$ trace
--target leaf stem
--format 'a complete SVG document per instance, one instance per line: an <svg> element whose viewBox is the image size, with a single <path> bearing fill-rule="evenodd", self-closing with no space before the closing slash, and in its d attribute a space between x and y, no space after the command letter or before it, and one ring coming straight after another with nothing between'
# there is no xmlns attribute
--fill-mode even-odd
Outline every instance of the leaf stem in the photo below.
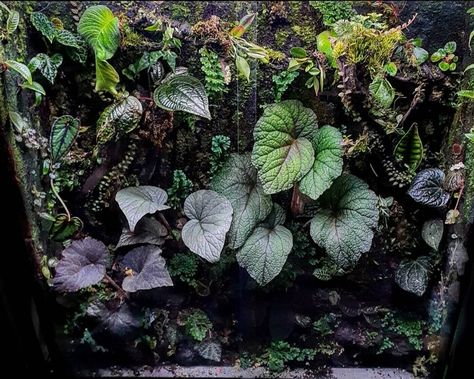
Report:
<svg viewBox="0 0 474 379"><path fill-rule="evenodd" d="M454 210L457 210L460 202L460 200L462 196L464 188L464 185L463 185L460 190L458 195L457 202L456 202Z"/></svg>
<svg viewBox="0 0 474 379"><path fill-rule="evenodd" d="M111 278L108 274L105 274L104 279L116 289L121 296L127 299L129 299L129 295Z"/></svg>
<svg viewBox="0 0 474 379"><path fill-rule="evenodd" d="M163 223L166 229L167 229L169 234L172 238L176 240L175 236L174 235L171 227L166 219L162 214L161 212L158 212L158 216L159 220Z"/></svg>
<svg viewBox="0 0 474 379"><path fill-rule="evenodd" d="M54 184L54 181L51 177L50 182L51 189L56 198L58 199L64 209L66 213L68 218L68 222L71 221L71 215L66 205L63 200L60 196Z"/></svg>

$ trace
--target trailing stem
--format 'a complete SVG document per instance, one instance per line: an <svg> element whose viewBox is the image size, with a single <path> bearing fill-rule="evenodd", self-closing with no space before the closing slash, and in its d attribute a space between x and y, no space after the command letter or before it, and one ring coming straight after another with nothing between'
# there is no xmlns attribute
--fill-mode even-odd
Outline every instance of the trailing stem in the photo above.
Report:
<svg viewBox="0 0 474 379"><path fill-rule="evenodd" d="M51 189L56 198L58 199L65 211L68 219L68 222L71 221L71 215L66 205L63 200L60 196L54 184L54 183L53 179L50 179L50 183Z"/></svg>

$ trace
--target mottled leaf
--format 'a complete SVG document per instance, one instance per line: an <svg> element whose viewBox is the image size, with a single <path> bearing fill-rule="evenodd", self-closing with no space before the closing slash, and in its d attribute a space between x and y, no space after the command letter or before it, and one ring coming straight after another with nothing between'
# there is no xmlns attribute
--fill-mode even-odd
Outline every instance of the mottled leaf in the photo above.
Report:
<svg viewBox="0 0 474 379"><path fill-rule="evenodd" d="M414 260L410 260L406 259L401 262L395 274L395 281L404 291L410 292L418 296L422 296L427 287L429 278L430 264L429 257L426 256L422 256Z"/></svg>
<svg viewBox="0 0 474 379"><path fill-rule="evenodd" d="M266 193L271 194L283 191L292 187L294 183L300 180L312 167L314 160L314 151L311 142L317 129L317 118L312 110L304 107L300 101L292 100L287 100L267 107L263 115L258 121L254 130L254 138L255 142L252 154L252 161L257 170L259 178Z"/></svg>
<svg viewBox="0 0 474 379"><path fill-rule="evenodd" d="M136 309L132 308L126 303L121 304L118 302L113 300L105 304L100 303L96 304L94 303L87 309L88 315L99 318L102 325L102 329L116 336L123 337L138 330L141 326L141 314Z"/></svg>
<svg viewBox="0 0 474 379"><path fill-rule="evenodd" d="M169 80L158 86L154 92L153 97L155 104L159 107L169 111L182 111L196 115L210 120L211 118L208 105L208 98L203 85L198 79L188 75L175 75Z"/></svg>
<svg viewBox="0 0 474 379"><path fill-rule="evenodd" d="M418 130L418 126L415 122L404 135L397 144L395 148L394 153L396 160L407 164L411 171L415 171L418 167L422 160L424 151L423 150L423 146Z"/></svg>
<svg viewBox="0 0 474 379"><path fill-rule="evenodd" d="M63 58L61 54L55 54L50 57L43 53L38 53L35 57L31 59L29 66L30 66L32 72L38 69L41 73L49 82L53 84L58 71L58 67L62 64Z"/></svg>
<svg viewBox="0 0 474 379"><path fill-rule="evenodd" d="M320 205L311 221L310 233L314 241L320 246L324 248L331 259L343 269L352 267L359 259L362 253L369 251L372 243L373 229L377 226L379 214L377 207L377 197L374 192L370 190L365 182L352 175L344 174L335 180L333 184L319 199Z"/></svg>
<svg viewBox="0 0 474 379"><path fill-rule="evenodd" d="M51 239L61 242L69 239L82 230L83 226L82 220L77 217L71 217L70 221L66 214L58 214L55 218L53 223L49 231L49 235Z"/></svg>
<svg viewBox="0 0 474 379"><path fill-rule="evenodd" d="M56 267L56 274L53 280L54 287L59 291L74 292L86 287L96 284L102 280L105 275L108 262L108 252L106 246L101 242L87 236L85 239L75 241L62 252L62 257Z"/></svg>
<svg viewBox="0 0 474 379"><path fill-rule="evenodd" d="M19 24L20 16L19 12L15 10L13 10L9 12L9 15L7 21L7 33L10 34L14 33L16 30Z"/></svg>
<svg viewBox="0 0 474 379"><path fill-rule="evenodd" d="M293 246L293 237L290 231L281 225L275 227L270 229L265 227L257 227L253 232L239 251L236 256L237 261L241 267L245 268L249 275L262 286L267 284L278 275L281 271Z"/></svg>
<svg viewBox="0 0 474 379"><path fill-rule="evenodd" d="M313 141L313 146L315 153L315 157L313 165L309 172L302 178L299 188L301 192L315 200L324 192L329 188L334 180L341 175L342 171L343 161L342 134L336 128L329 126L324 126L317 131Z"/></svg>
<svg viewBox="0 0 474 379"><path fill-rule="evenodd" d="M445 179L445 175L443 171L437 168L430 168L420 171L414 178L408 191L408 194L417 202L424 205L432 207L442 207L446 205L450 198L450 194L443 189L443 183Z"/></svg>
<svg viewBox="0 0 474 379"><path fill-rule="evenodd" d="M60 117L59 117L54 121L51 129L50 140L50 146L51 158L53 162L57 162L68 152L72 145L79 131L80 124L79 120L69 115L65 115Z"/></svg>
<svg viewBox="0 0 474 379"><path fill-rule="evenodd" d="M17 73L24 78L27 82L27 83L32 84L32 76L30 71L28 67L22 63L12 60L8 60L3 63L8 67L8 69L12 70Z"/></svg>
<svg viewBox="0 0 474 379"><path fill-rule="evenodd" d="M217 362L221 362L222 347L220 343L215 341L203 341L196 346L196 349L201 357L205 359L210 360Z"/></svg>
<svg viewBox="0 0 474 379"><path fill-rule="evenodd" d="M376 104L377 104L384 108L389 108L391 105L395 97L395 91L390 83L385 79L381 77L377 77L370 83L369 88L369 92Z"/></svg>
<svg viewBox="0 0 474 379"><path fill-rule="evenodd" d="M82 49L84 48L81 42L82 38L80 36L73 33L65 29L60 29L62 30L57 30L57 32L55 38L57 42L64 46L71 47L77 49Z"/></svg>
<svg viewBox="0 0 474 379"><path fill-rule="evenodd" d="M135 292L141 290L146 290L166 286L172 286L173 284L172 280L166 268L166 263L164 259L161 255L161 249L155 246L150 246L148 245L135 248L128 253L124 258L121 263L124 269L128 270L132 270L124 279L122 283L122 288L128 292Z"/></svg>
<svg viewBox="0 0 474 379"><path fill-rule="evenodd" d="M165 242L164 238L167 234L167 228L155 219L150 217L143 217L137 224L133 232L127 228L123 228L122 233L118 242L114 249L118 249L120 247L133 245L140 244L144 244L161 245Z"/></svg>
<svg viewBox="0 0 474 379"><path fill-rule="evenodd" d="M140 186L136 187L129 187L118 191L115 198L118 204L128 221L130 231L134 231L136 225L140 219L147 214L152 214L158 211L169 209L169 206L165 205L168 198L167 193L159 187L149 186Z"/></svg>
<svg viewBox="0 0 474 379"><path fill-rule="evenodd" d="M30 20L35 28L44 36L48 39L51 44L56 36L57 31L52 23L44 13L38 12L33 12L30 16Z"/></svg>
<svg viewBox="0 0 474 379"><path fill-rule="evenodd" d="M107 61L103 61L96 59L96 80L95 91L107 91L113 95L117 94L116 86L119 82L120 78L118 74L112 65L110 65Z"/></svg>
<svg viewBox="0 0 474 379"><path fill-rule="evenodd" d="M181 237L186 246L193 252L212 263L218 261L225 242L225 237L231 225L233 212L231 203L224 197L213 191L207 190L200 190L189 195L186 199L184 205L184 212L190 220L183 227Z"/></svg>
<svg viewBox="0 0 474 379"><path fill-rule="evenodd" d="M107 7L103 5L95 5L86 9L82 15L78 25L78 31L93 49L97 58L102 61L112 58L120 44L120 35L118 18L114 16L111 10Z"/></svg>
<svg viewBox="0 0 474 379"><path fill-rule="evenodd" d="M272 201L270 196L265 194L262 187L258 182L256 169L252 166L250 154L246 153L241 155L236 154L232 154L217 174L212 179L212 189L224 196L229 200L232 205L233 211L233 217L231 226L228 235L228 244L230 248L235 249L243 245L243 244L257 224L265 219L272 209Z"/></svg>
<svg viewBox="0 0 474 379"><path fill-rule="evenodd" d="M437 251L443 236L444 229L444 225L443 220L439 219L431 219L433 220L428 220L424 222L422 229L422 237L425 242L432 248Z"/></svg>

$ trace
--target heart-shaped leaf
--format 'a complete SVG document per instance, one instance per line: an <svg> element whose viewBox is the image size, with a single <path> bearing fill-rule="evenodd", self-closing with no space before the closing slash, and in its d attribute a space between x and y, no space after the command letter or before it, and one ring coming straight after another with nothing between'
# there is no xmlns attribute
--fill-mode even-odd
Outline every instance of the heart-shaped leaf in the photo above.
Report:
<svg viewBox="0 0 474 379"><path fill-rule="evenodd" d="M7 21L7 33L10 34L14 33L17 28L19 24L20 16L19 12L15 10L13 10L9 12L9 15Z"/></svg>
<svg viewBox="0 0 474 379"><path fill-rule="evenodd" d="M65 115L56 119L53 123L50 136L50 146L51 158L53 162L57 162L68 152L72 145L79 131L80 124L79 120L69 115Z"/></svg>
<svg viewBox="0 0 474 379"><path fill-rule="evenodd" d="M395 148L394 153L396 160L407 164L410 170L415 171L418 167L422 160L423 156L423 146L418 130L418 126L415 122L410 128L404 135L397 144Z"/></svg>
<svg viewBox="0 0 474 379"><path fill-rule="evenodd" d="M225 237L231 225L233 212L231 203L224 197L213 191L207 190L200 190L189 195L186 199L184 205L184 212L190 220L183 227L181 237L186 246L193 252L212 263L218 261L225 242Z"/></svg>
<svg viewBox="0 0 474 379"><path fill-rule="evenodd" d="M237 261L241 267L245 268L249 275L262 286L267 284L278 275L281 271L293 246L293 237L290 231L281 225L278 225L273 228L257 227L253 232L239 251L236 256Z"/></svg>
<svg viewBox="0 0 474 379"><path fill-rule="evenodd" d="M141 103L135 96L128 96L113 104L108 106L107 106L101 114L97 122L97 126L96 130L97 136L97 142L100 144L104 144L112 139L114 135L120 137L133 131L139 124L143 111Z"/></svg>
<svg viewBox="0 0 474 379"><path fill-rule="evenodd" d="M342 134L335 128L331 126L324 126L317 131L313 141L313 146L315 153L315 159L312 167L308 173L302 179L299 188L301 192L315 200L324 192L329 188L334 180L341 175L342 171L343 161Z"/></svg>
<svg viewBox="0 0 474 379"><path fill-rule="evenodd" d="M115 198L118 204L128 221L130 231L134 231L136 225L145 214L152 214L158 211L169 209L169 206L165 205L168 198L167 193L159 187L149 186L140 186L136 187L129 187L118 191Z"/></svg>
<svg viewBox="0 0 474 379"><path fill-rule="evenodd" d="M262 223L260 226L263 226L271 229L276 227L278 225L282 225L285 223L286 219L286 211L278 204L274 203L271 211L266 218Z"/></svg>
<svg viewBox="0 0 474 379"><path fill-rule="evenodd" d="M52 43L55 38L57 31L52 23L44 13L38 12L33 12L30 16L30 20L35 28Z"/></svg>
<svg viewBox="0 0 474 379"><path fill-rule="evenodd" d="M96 284L102 280L105 275L108 262L108 252L106 246L101 242L87 236L85 239L72 242L73 243L62 252L62 257L56 267L56 274L53 280L54 287L59 291L74 292L86 287Z"/></svg>
<svg viewBox="0 0 474 379"><path fill-rule="evenodd" d="M422 237L425 242L432 248L437 251L443 236L444 228L444 224L443 220L439 219L431 219L433 220L428 220L424 222L422 229Z"/></svg>
<svg viewBox="0 0 474 379"><path fill-rule="evenodd" d="M173 284L172 280L166 268L166 263L164 259L161 255L161 249L154 246L141 246L130 251L124 258L121 263L124 268L133 270L130 274L125 277L122 283L122 288L128 292L135 292L141 290L146 290L166 286L172 286Z"/></svg>
<svg viewBox="0 0 474 379"><path fill-rule="evenodd" d="M144 244L161 245L165 242L164 238L168 233L166 227L159 222L155 219L150 217L143 217L137 224L135 228L134 233L127 228L123 228L122 233L118 242L114 249L118 249L120 247L139 244Z"/></svg>
<svg viewBox="0 0 474 379"><path fill-rule="evenodd" d="M55 37L56 41L64 46L71 47L77 49L81 49L85 47L81 43L82 41L86 42L80 36L73 33L69 31L64 29L60 29L59 31L58 29Z"/></svg>
<svg viewBox="0 0 474 379"><path fill-rule="evenodd" d="M217 362L221 362L222 347L220 343L215 341L203 341L196 346L196 350L198 351L199 355L205 359L210 360Z"/></svg>
<svg viewBox="0 0 474 379"><path fill-rule="evenodd" d="M169 111L182 111L196 115L210 120L211 117L208 106L208 98L203 84L197 79L188 75L175 75L169 80L161 84L154 92L153 97L155 104L159 107Z"/></svg>
<svg viewBox="0 0 474 379"><path fill-rule="evenodd" d="M117 95L116 85L120 82L120 78L118 74L112 65L110 65L107 61L103 61L96 59L96 80L95 91L107 91L113 95Z"/></svg>
<svg viewBox="0 0 474 379"><path fill-rule="evenodd" d="M55 54L50 57L44 53L40 53L30 60L29 66L32 73L38 69L41 73L52 85L57 74L58 67L62 64L63 58L61 54Z"/></svg>
<svg viewBox="0 0 474 379"><path fill-rule="evenodd" d="M450 198L450 194L444 190L443 183L445 179L445 175L442 170L435 168L430 168L420 171L414 178L408 191L408 194L417 202L424 205L437 208L445 206L448 202Z"/></svg>
<svg viewBox="0 0 474 379"><path fill-rule="evenodd" d="M49 235L53 240L61 242L69 239L82 230L83 226L82 220L77 217L73 217L69 220L67 214L60 214L55 218L53 223L50 228Z"/></svg>
<svg viewBox="0 0 474 379"><path fill-rule="evenodd" d="M418 296L422 296L426 289L428 284L430 265L429 257L426 256L422 256L414 260L410 260L406 259L401 262L395 274L395 281L404 291L410 292Z"/></svg>
<svg viewBox="0 0 474 379"><path fill-rule="evenodd" d="M324 248L331 259L343 269L352 267L359 259L362 253L368 252L372 244L373 230L377 225L379 214L377 207L377 197L374 192L369 189L367 184L353 175L344 174L335 180L333 184L319 199L320 205L311 221L310 233L314 241L320 246Z"/></svg>
<svg viewBox="0 0 474 379"><path fill-rule="evenodd" d="M294 183L300 180L312 167L314 160L314 151L311 142L317 129L317 118L312 110L304 107L300 101L292 100L287 100L267 107L255 126L254 133L255 142L252 154L252 161L257 170L259 178L266 193L271 194L286 190L292 187Z"/></svg>
<svg viewBox="0 0 474 379"><path fill-rule="evenodd" d="M12 60L8 60L3 63L8 67L8 68L14 71L24 78L27 82L28 84L32 84L32 76L30 71L28 67L22 63Z"/></svg>
<svg viewBox="0 0 474 379"><path fill-rule="evenodd" d="M84 38L87 42L94 50L96 57L100 60L107 60L113 57L120 43L120 35L118 18L114 16L111 10L107 7L103 5L95 5L86 9L82 15L78 25L78 31Z"/></svg>
<svg viewBox="0 0 474 379"><path fill-rule="evenodd" d="M135 308L133 308L126 303L122 303L116 299L104 303L96 300L89 305L86 311L87 316L94 318L98 318L102 324L100 329L105 330L114 335L122 337L126 336L140 328L142 326L141 321L141 313Z"/></svg>
<svg viewBox="0 0 474 379"><path fill-rule="evenodd" d="M212 180L212 189L223 195L231 202L233 210L233 217L231 226L228 235L228 244L230 248L235 249L241 247L256 225L265 219L272 209L272 201L270 196L265 194L262 187L258 182L256 169L252 166L250 154L246 153L241 155L236 154L232 154Z"/></svg>
<svg viewBox="0 0 474 379"><path fill-rule="evenodd" d="M395 97L395 91L390 83L384 78L379 76L372 81L369 86L369 92L376 104L377 104L384 108L389 108L391 105Z"/></svg>

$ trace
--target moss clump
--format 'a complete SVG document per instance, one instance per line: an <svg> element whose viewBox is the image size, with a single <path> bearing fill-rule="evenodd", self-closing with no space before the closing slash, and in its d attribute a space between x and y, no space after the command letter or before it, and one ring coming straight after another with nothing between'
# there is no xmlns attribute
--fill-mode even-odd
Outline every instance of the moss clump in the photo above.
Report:
<svg viewBox="0 0 474 379"><path fill-rule="evenodd" d="M474 144L470 140L467 144L465 159L465 167L466 175L465 188L466 186L465 193L465 204L464 206L465 210L464 215L467 220L470 216L471 210L474 204Z"/></svg>
<svg viewBox="0 0 474 379"><path fill-rule="evenodd" d="M275 41L278 47L279 46L284 46L290 35L290 33L288 30L284 29L279 29L275 34Z"/></svg>

